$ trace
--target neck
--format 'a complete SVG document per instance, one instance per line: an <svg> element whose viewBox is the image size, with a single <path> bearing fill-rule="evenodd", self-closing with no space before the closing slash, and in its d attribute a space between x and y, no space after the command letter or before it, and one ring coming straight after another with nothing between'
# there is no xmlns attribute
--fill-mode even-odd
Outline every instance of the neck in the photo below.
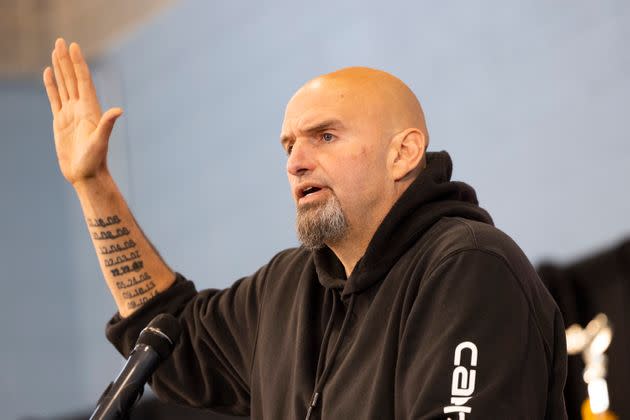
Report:
<svg viewBox="0 0 630 420"><path fill-rule="evenodd" d="M417 176L415 171L396 184L391 200L383 203L379 210L375 211L371 216L365 217L359 222L350 222L350 227L346 235L340 240L334 243L325 244L333 251L344 267L346 278L349 278L359 260L363 257L372 238L386 216L396 202Z"/></svg>
<svg viewBox="0 0 630 420"><path fill-rule="evenodd" d="M360 228L356 228L350 227L346 235L340 240L334 243L327 244L329 248L333 251L344 267L346 278L350 277L358 261L363 257L374 234L380 225L385 215L372 222L367 224L362 224Z"/></svg>
<svg viewBox="0 0 630 420"><path fill-rule="evenodd" d="M344 267L346 278L349 278L353 271L356 265L360 258L364 255L367 248L367 244L364 246L358 246L358 244L336 244L328 247L333 251Z"/></svg>

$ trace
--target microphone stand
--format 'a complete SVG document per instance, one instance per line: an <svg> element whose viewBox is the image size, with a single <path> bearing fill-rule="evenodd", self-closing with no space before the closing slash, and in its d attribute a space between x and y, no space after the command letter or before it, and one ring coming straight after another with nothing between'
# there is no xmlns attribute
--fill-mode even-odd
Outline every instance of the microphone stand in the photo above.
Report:
<svg viewBox="0 0 630 420"><path fill-rule="evenodd" d="M123 420L128 418L130 410L143 394L144 386L156 369L161 361L165 360L171 354L181 332L181 326L176 318L168 314L160 314L153 319L140 333L136 344L129 356L122 370L113 382L109 384L99 400L90 420Z"/></svg>

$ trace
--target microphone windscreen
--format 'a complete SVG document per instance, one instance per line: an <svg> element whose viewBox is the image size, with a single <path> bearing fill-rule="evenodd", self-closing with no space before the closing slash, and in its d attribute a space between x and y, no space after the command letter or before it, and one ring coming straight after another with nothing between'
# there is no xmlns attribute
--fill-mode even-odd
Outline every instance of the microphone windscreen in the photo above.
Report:
<svg viewBox="0 0 630 420"><path fill-rule="evenodd" d="M169 314L160 314L153 319L141 332L136 344L144 344L153 348L162 360L169 356L178 340L181 333L181 327L178 320L173 316Z"/></svg>

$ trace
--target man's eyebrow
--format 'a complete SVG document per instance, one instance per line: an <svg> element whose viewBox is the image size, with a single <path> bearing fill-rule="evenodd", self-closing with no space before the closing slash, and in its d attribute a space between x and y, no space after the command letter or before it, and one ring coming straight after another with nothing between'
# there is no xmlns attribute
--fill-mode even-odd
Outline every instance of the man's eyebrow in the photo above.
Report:
<svg viewBox="0 0 630 420"><path fill-rule="evenodd" d="M312 134L320 132L331 129L337 129L339 130L344 128L343 124L340 120L336 119L330 119L318 122L303 129L301 131L308 134ZM282 135L280 138L280 142L283 146L288 142L294 138L290 135Z"/></svg>
<svg viewBox="0 0 630 420"><path fill-rule="evenodd" d="M341 129L344 127L342 122L337 119L329 119L309 126L302 130L306 133L315 133L327 130L328 129Z"/></svg>

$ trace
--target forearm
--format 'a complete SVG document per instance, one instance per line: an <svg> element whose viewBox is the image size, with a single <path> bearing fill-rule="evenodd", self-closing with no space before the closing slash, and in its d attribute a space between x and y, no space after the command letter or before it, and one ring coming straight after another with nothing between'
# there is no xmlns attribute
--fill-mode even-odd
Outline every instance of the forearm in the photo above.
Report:
<svg viewBox="0 0 630 420"><path fill-rule="evenodd" d="M149 300L172 285L175 278L173 271L168 267L146 237L136 222L122 195L109 173L74 184L74 187L79 198L90 234L104 277L118 307L121 316L127 317Z"/></svg>

